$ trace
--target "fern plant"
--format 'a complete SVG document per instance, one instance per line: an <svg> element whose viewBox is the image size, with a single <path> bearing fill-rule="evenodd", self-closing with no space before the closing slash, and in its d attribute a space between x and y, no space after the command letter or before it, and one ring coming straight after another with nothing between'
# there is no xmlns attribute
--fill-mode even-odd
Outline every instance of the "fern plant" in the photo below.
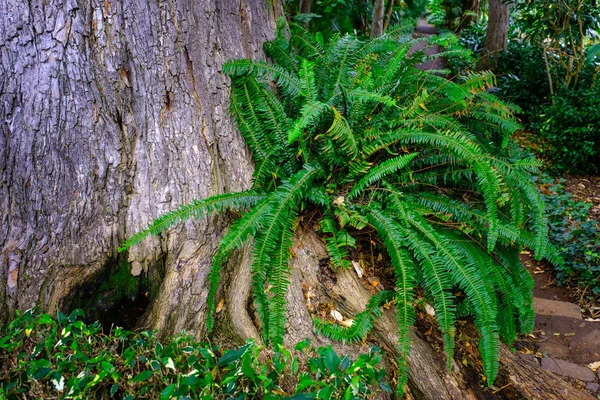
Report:
<svg viewBox="0 0 600 400"><path fill-rule="evenodd" d="M399 336L399 394L405 389L410 342L409 331L415 320L414 299L416 286L422 287L434 306L450 367L454 346L455 318L471 314L480 333L480 351L488 384L493 383L498 371L499 337L511 344L517 333L532 330L532 279L517 257L523 246L533 249L536 257L561 262L554 249L547 244L547 230L543 204L527 172L538 167L536 160L511 161L505 149L511 133L519 127L512 114L515 107L503 102L487 92L496 83L492 73L472 74L454 82L417 70L414 65L424 56L419 53L408 54L415 41L407 41L401 29L371 40L361 40L353 36L335 36L323 45L299 26L279 26L277 37L264 45L271 62L232 60L222 68L231 78L231 110L256 162L250 191L218 195L188 204L154 221L147 229L131 237L120 249L124 250L151 234L157 234L178 221L232 209L241 214L222 239L211 265L207 328L212 330L215 298L221 268L231 252L253 237L251 269L254 299L266 341L280 345L284 336L289 253L299 214L316 210L333 266L346 267L349 263L348 247L355 245L352 233L366 228L376 232L386 247L396 278L396 290L377 295L349 328L317 320L318 332L342 340L358 340L368 333L383 301L395 299Z"/></svg>

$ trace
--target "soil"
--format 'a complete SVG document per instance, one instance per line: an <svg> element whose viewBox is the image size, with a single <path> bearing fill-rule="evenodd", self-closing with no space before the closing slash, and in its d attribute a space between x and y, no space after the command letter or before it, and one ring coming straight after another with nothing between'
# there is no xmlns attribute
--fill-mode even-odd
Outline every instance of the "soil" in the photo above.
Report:
<svg viewBox="0 0 600 400"><path fill-rule="evenodd" d="M573 198L579 201L590 203L593 205L589 212L589 217L594 219L600 223L600 176L591 176L578 177L575 176L571 177L567 177L564 185L566 191L573 194Z"/></svg>

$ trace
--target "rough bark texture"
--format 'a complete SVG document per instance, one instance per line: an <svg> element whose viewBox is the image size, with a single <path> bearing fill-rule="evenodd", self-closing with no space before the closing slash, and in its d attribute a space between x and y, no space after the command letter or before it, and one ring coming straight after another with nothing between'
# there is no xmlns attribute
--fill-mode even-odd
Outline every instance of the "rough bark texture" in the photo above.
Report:
<svg viewBox="0 0 600 400"><path fill-rule="evenodd" d="M574 400L592 400L595 398L587 392L581 390L577 390L572 386L550 371L542 369L535 364L528 360L518 357L503 346L501 349L501 366L506 369L509 379L509 384L514 387L518 393L522 398L540 400L561 400L565 399Z"/></svg>
<svg viewBox="0 0 600 400"><path fill-rule="evenodd" d="M300 14L309 14L311 11L312 0L300 0L299 11Z"/></svg>
<svg viewBox="0 0 600 400"><path fill-rule="evenodd" d="M279 4L258 0L228 1L44 0L2 0L0 8L0 320L37 303L54 310L80 284L94 276L115 256L117 245L159 215L193 199L248 187L252 166L248 152L228 113L228 79L219 72L223 63L230 58L262 58L262 43L273 35L275 20L280 14ZM146 323L169 332L185 329L201 330L204 318L207 266L227 220L221 219L182 224L135 247L128 255L134 275L158 269L164 280Z"/></svg>
<svg viewBox="0 0 600 400"><path fill-rule="evenodd" d="M504 0L488 0L489 7L488 18L488 23L486 33L486 37L482 51L482 56L479 61L478 65L478 69L483 70L494 70L498 53L505 49L507 44L509 18L510 16L509 4L502 1Z"/></svg>
<svg viewBox="0 0 600 400"><path fill-rule="evenodd" d="M380 36L383 32L384 15L385 7L385 0L375 0L374 7L373 5L372 20L370 36L375 37ZM389 0L387 1L393 1Z"/></svg>

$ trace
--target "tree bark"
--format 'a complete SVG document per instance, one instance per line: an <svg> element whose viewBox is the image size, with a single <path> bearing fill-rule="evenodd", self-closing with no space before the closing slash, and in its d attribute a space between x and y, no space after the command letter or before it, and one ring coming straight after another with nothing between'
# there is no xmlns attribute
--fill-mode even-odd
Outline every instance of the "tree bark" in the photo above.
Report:
<svg viewBox="0 0 600 400"><path fill-rule="evenodd" d="M380 36L383 32L384 15L385 7L385 0L375 0L374 7L373 5L372 20L370 36L375 37ZM389 0L387 1L393 1Z"/></svg>
<svg viewBox="0 0 600 400"><path fill-rule="evenodd" d="M17 310L39 304L53 311L76 293L78 287L97 278L115 257L118 244L158 216L193 199L249 187L252 165L248 151L228 114L228 78L220 73L221 65L230 58L263 58L262 43L273 35L276 18L282 14L279 4L255 0L237 2L207 1L67 0L42 1L7 0L0 2L0 276L0 320L6 320ZM203 331L207 267L227 221L227 217L182 224L133 248L128 255L134 275L165 276L146 320L148 325L172 333L182 329Z"/></svg>
<svg viewBox="0 0 600 400"><path fill-rule="evenodd" d="M486 32L486 37L478 65L478 70L494 70L496 65L497 57L500 52L506 48L508 35L508 27L510 14L509 5L501 0L488 0L489 7L488 18L488 24Z"/></svg>
<svg viewBox="0 0 600 400"><path fill-rule="evenodd" d="M390 24L391 16L392 16L393 8L395 0L389 0L386 4L384 16L384 20L382 32L386 32Z"/></svg>
<svg viewBox="0 0 600 400"><path fill-rule="evenodd" d="M300 14L309 14L311 11L312 0L300 0L299 11Z"/></svg>

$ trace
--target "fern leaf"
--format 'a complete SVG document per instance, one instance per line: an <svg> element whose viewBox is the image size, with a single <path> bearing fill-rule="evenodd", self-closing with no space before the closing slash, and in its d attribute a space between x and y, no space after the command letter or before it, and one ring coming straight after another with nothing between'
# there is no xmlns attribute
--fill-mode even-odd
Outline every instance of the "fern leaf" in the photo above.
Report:
<svg viewBox="0 0 600 400"><path fill-rule="evenodd" d="M117 251L122 252L145 239L148 235L157 235L177 223L192 217L200 218L209 213L214 211L221 212L228 210L233 210L240 211L248 208L256 204L266 196L251 190L246 192L220 194L201 200L196 200L188 204L181 206L177 209L161 216L148 225L146 229L139 232L129 238Z"/></svg>
<svg viewBox="0 0 600 400"><path fill-rule="evenodd" d="M409 223L414 227L433 244L443 262L449 270L454 284L458 285L465 293L469 302L471 302L476 316L475 323L481 335L480 344L480 352L489 387L493 384L498 371L499 355L499 345L498 328L496 324L497 308L494 297L489 291L478 271L478 265L465 262L465 260L456 249L456 245L441 236L421 217L409 212Z"/></svg>
<svg viewBox="0 0 600 400"><path fill-rule="evenodd" d="M414 325L416 317L413 304L415 283L415 267L407 252L404 248L404 238L400 231L396 228L396 224L393 220L377 210L373 210L369 217L369 221L377 230L379 234L383 239L395 271L396 279L396 313L398 329L398 349L399 353L398 372L398 395L402 396L408 377L408 358L410 354L410 328Z"/></svg>
<svg viewBox="0 0 600 400"><path fill-rule="evenodd" d="M267 280L271 287L270 292L268 319L269 339L275 345L282 345L285 332L287 303L285 297L289 283L289 273L288 260L290 256L290 249L293 244L293 234L296 217L296 213L291 210L289 210L287 215L281 220L281 236L279 237L272 255L267 274Z"/></svg>
<svg viewBox="0 0 600 400"><path fill-rule="evenodd" d="M347 343L357 342L363 340L366 336L373 328L373 319L381 317L382 313L380 307L384 304L393 300L393 293L383 290L373 295L367 304L364 311L356 315L353 319L351 327L345 327L316 318L314 319L314 323L317 333L335 340Z"/></svg>
<svg viewBox="0 0 600 400"><path fill-rule="evenodd" d="M301 138L304 129L312 124L316 124L329 108L327 104L316 101L305 103L302 109L299 117L297 118L289 132L288 137L288 143L293 143Z"/></svg>
<svg viewBox="0 0 600 400"><path fill-rule="evenodd" d="M367 187L387 176L394 173L407 166L419 153L413 153L400 156L386 160L376 167L371 168L367 174L357 182L348 194L349 199L353 198L364 192Z"/></svg>
<svg viewBox="0 0 600 400"><path fill-rule="evenodd" d="M444 348L447 355L447 363L449 369L454 353L455 311L455 306L450 293L451 283L450 277L443 262L432 245L412 230L404 228L399 223L394 226L401 233L404 238L404 244L413 254L415 258L419 261L420 271L422 278L422 283L431 296L434 301L438 323L443 334ZM371 214L376 213L372 209Z"/></svg>
<svg viewBox="0 0 600 400"><path fill-rule="evenodd" d="M356 157L358 150L358 146L356 138L348 122L335 108L331 107L334 115L333 121L326 134L330 136L350 158Z"/></svg>
<svg viewBox="0 0 600 400"><path fill-rule="evenodd" d="M247 213L231 225L227 232L221 240L219 247L213 259L209 276L209 280L210 284L207 299L207 329L210 333L214 326L215 297L217 292L220 276L220 271L221 267L234 249L240 247L247 239L249 235L253 235L261 225L265 217L269 212L271 205L271 195L257 204Z"/></svg>
<svg viewBox="0 0 600 400"><path fill-rule="evenodd" d="M292 97L296 97L301 93L302 87L298 77L281 67L277 65L255 60L240 59L229 61L223 65L223 73L232 76L251 75L265 81L276 81L281 88Z"/></svg>
<svg viewBox="0 0 600 400"><path fill-rule="evenodd" d="M343 268L348 268L350 265L346 248L347 247L345 243L340 243L338 230L335 225L335 221L330 218L324 218L321 222L323 232L331 234L331 236L325 237L326 248L331 259L331 263L336 267ZM342 231L347 234L346 230Z"/></svg>

